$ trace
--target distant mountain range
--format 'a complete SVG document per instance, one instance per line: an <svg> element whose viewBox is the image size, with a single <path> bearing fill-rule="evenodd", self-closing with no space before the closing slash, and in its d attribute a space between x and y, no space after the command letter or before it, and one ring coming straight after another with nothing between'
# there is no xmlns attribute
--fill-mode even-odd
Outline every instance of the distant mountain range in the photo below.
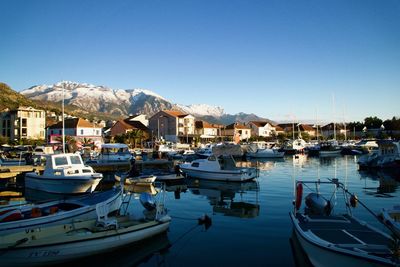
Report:
<svg viewBox="0 0 400 267"><path fill-rule="evenodd" d="M173 103L161 96L149 90L141 89L131 89L127 90L121 89L114 89L104 86L98 86L90 84L67 81L63 81L52 85L38 85L22 91L20 93L29 99L54 102L62 102L64 88L64 94L65 104L75 106L85 112L98 112L107 113L115 117L124 117L130 114L146 114L150 116L163 109L172 109L179 110L192 115L199 119L205 120L211 123L215 123L228 124L236 121L243 122L247 122L251 120L267 120L252 114L239 113L234 115L226 114L223 108L204 104L184 105Z"/></svg>

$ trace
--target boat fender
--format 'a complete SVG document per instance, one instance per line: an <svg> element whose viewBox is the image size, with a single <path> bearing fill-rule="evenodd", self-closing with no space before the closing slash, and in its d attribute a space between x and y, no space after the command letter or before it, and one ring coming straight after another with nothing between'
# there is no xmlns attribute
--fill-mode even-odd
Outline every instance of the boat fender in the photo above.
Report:
<svg viewBox="0 0 400 267"><path fill-rule="evenodd" d="M0 222L7 222L19 220L23 218L23 216L21 210L17 209L13 209L11 210L7 210L0 212Z"/></svg>
<svg viewBox="0 0 400 267"><path fill-rule="evenodd" d="M352 195L351 195L350 199L350 203L353 208L355 208L357 206L358 202L358 197L354 194Z"/></svg>
<svg viewBox="0 0 400 267"><path fill-rule="evenodd" d="M302 199L303 190L303 186L302 183L298 183L296 187L296 199L295 204L296 210L299 210L301 205Z"/></svg>
<svg viewBox="0 0 400 267"><path fill-rule="evenodd" d="M332 208L330 200L327 200L327 204L324 208L324 215L329 216L331 214L332 210Z"/></svg>
<svg viewBox="0 0 400 267"><path fill-rule="evenodd" d="M32 208L31 213L31 217L34 218L41 217L42 215L41 209L37 207L33 207L35 208Z"/></svg>

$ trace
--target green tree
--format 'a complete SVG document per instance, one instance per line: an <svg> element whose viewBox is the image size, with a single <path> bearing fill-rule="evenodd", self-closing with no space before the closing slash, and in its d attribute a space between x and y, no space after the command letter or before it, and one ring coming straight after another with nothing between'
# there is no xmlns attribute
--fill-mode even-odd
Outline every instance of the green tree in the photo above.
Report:
<svg viewBox="0 0 400 267"><path fill-rule="evenodd" d="M368 117L364 119L364 125L369 129L375 129L380 128L382 124L382 120L378 118L376 116L374 117Z"/></svg>

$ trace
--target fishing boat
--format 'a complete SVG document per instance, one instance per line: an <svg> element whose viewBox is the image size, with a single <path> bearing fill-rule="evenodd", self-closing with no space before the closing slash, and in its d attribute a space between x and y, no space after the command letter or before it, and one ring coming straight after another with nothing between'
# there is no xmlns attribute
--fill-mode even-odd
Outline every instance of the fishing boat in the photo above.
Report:
<svg viewBox="0 0 400 267"><path fill-rule="evenodd" d="M89 166L85 166L80 155L76 153L64 153L62 154L54 154L46 155L46 165L43 173L33 172L26 173L25 178L25 187L30 189L39 190L52 193L67 194L76 194L93 192L103 177L101 173L94 172L93 168Z"/></svg>
<svg viewBox="0 0 400 267"><path fill-rule="evenodd" d="M56 264L74 260L91 255L99 254L105 252L152 237L167 231L171 218L167 215L163 205L157 204L154 212L143 213L145 217L136 219L126 214L115 216L108 216L109 211L106 205L100 204L96 206L97 219L86 220L82 220L50 226L38 226L32 227L26 231L21 231L14 233L4 235L0 235L0 244L1 266L36 266Z"/></svg>
<svg viewBox="0 0 400 267"><path fill-rule="evenodd" d="M34 203L28 203L21 205L17 204L13 205L8 205L0 209L0 235L28 230L33 227L46 226L71 222L74 220L84 220L96 218L96 205L101 204L106 205L111 213L118 210L122 202L122 194L120 188L117 187L110 190L99 192L95 192L87 195L66 199L45 202L36 204Z"/></svg>
<svg viewBox="0 0 400 267"><path fill-rule="evenodd" d="M195 160L190 163L183 163L179 165L180 169L185 175L190 177L203 179L223 181L235 181L239 182L251 180L257 178L258 172L256 168L237 167L235 161L232 156L217 156L212 155L205 159L199 159Z"/></svg>
<svg viewBox="0 0 400 267"><path fill-rule="evenodd" d="M253 158L283 158L285 153L284 151L281 151L277 149L263 148L265 149L258 149L255 151L254 152L250 151L247 152L247 156Z"/></svg>
<svg viewBox="0 0 400 267"><path fill-rule="evenodd" d="M313 266L398 266L400 260L395 256L397 252L391 249L396 246L395 241L390 235L353 216L351 208L355 206L357 202L370 211L367 207L346 189L337 179L333 179L325 182L319 181L296 181L296 190L293 210L290 214L295 234ZM305 205L302 206L303 192L303 188L308 189L316 189L305 196ZM333 192L322 191L320 186L330 184L333 188ZM336 196L340 193L344 200L343 206L337 205ZM325 198L324 193L329 194L330 198Z"/></svg>

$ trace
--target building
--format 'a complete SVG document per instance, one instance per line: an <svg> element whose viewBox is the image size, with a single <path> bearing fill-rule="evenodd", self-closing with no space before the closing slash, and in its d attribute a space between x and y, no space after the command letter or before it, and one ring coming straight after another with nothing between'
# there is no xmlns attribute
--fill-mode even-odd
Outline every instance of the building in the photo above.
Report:
<svg viewBox="0 0 400 267"><path fill-rule="evenodd" d="M6 110L0 113L0 133L5 137L7 137L11 140L30 139L41 140L45 140L45 128L46 120L45 111L37 109L30 107L22 107L12 110Z"/></svg>
<svg viewBox="0 0 400 267"><path fill-rule="evenodd" d="M251 136L251 128L237 122L226 126L223 130L223 135L230 137L237 143L240 141L249 139Z"/></svg>
<svg viewBox="0 0 400 267"><path fill-rule="evenodd" d="M158 140L163 140L171 142L190 143L192 142L195 135L195 119L192 115L186 114L180 111L172 110L164 110L158 112L149 119L149 127L152 132L152 135L157 137Z"/></svg>
<svg viewBox="0 0 400 267"><path fill-rule="evenodd" d="M69 138L73 138L77 143L78 146L81 146L88 142L98 147L103 143L102 132L102 127L95 123L90 122L81 118L69 118L64 120L64 133L66 137L66 141ZM47 142L50 144L62 144L62 133L63 125L62 121L52 125L47 128Z"/></svg>
<svg viewBox="0 0 400 267"><path fill-rule="evenodd" d="M140 121L131 120L131 118L128 118L123 120L119 120L111 127L110 132L110 136L112 137L116 137L114 136L125 134L131 131L136 130L142 131L143 135L143 138L146 139L150 138L150 130Z"/></svg>
<svg viewBox="0 0 400 267"><path fill-rule="evenodd" d="M276 135L276 126L275 126L268 122L264 121L251 121L247 124L249 128L250 127L252 136L265 137L272 137Z"/></svg>
<svg viewBox="0 0 400 267"><path fill-rule="evenodd" d="M321 134L324 138L328 139L333 138L339 134L349 136L349 131L350 130L346 129L346 125L342 123L330 123L321 127Z"/></svg>
<svg viewBox="0 0 400 267"><path fill-rule="evenodd" d="M214 141L217 137L221 136L221 130L224 126L223 125L213 124L203 121L200 120L195 122L195 134L199 137L202 142Z"/></svg>

